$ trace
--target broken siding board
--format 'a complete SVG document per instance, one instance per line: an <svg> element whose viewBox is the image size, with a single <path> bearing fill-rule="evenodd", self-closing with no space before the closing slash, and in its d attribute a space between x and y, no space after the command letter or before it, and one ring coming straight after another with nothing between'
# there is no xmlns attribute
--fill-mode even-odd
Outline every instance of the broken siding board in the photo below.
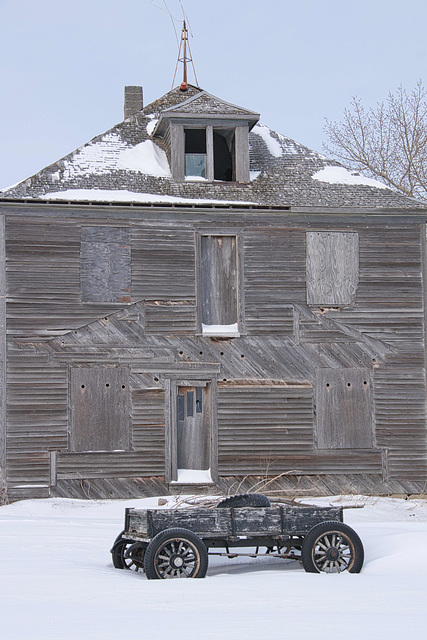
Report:
<svg viewBox="0 0 427 640"><path fill-rule="evenodd" d="M372 412L370 388L371 386L369 370L365 369L352 369L319 369L316 373L316 425L317 445L319 449L354 449L358 448L367 449L373 447L373 435Z"/></svg>
<svg viewBox="0 0 427 640"><path fill-rule="evenodd" d="M307 305L325 305L333 306L348 305L354 303L359 277L359 239L357 233L344 233L328 231L329 232L307 232Z"/></svg>

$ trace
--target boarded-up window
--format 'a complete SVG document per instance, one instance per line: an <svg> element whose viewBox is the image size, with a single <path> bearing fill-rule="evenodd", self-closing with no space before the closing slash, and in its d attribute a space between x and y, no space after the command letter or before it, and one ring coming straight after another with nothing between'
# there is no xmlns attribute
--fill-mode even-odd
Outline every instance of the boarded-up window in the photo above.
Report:
<svg viewBox="0 0 427 640"><path fill-rule="evenodd" d="M110 302L127 303L131 301L131 260L130 229L117 227L101 227L90 226L81 228L81 294L83 302Z"/></svg>
<svg viewBox="0 0 427 640"><path fill-rule="evenodd" d="M335 449L360 448L365 449L373 447L373 434L369 371L365 369L318 369L316 373L316 403L317 425L317 444L319 449Z"/></svg>
<svg viewBox="0 0 427 640"><path fill-rule="evenodd" d="M357 233L325 232L306 232L307 246L306 270L307 274L307 304L312 305L322 305L335 306L352 304L354 302L359 280L359 239Z"/></svg>
<svg viewBox="0 0 427 640"><path fill-rule="evenodd" d="M237 273L236 236L201 236L201 318L203 333L232 333L238 331Z"/></svg>
<svg viewBox="0 0 427 640"><path fill-rule="evenodd" d="M125 367L81 367L73 367L71 371L70 383L71 397L70 438L70 451L99 451L128 450L130 446L130 425L128 396L129 378L129 370Z"/></svg>

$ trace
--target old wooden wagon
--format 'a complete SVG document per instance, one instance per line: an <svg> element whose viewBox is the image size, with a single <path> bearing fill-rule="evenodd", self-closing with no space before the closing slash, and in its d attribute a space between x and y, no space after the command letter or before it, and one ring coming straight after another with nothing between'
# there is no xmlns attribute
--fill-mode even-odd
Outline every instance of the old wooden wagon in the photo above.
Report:
<svg viewBox="0 0 427 640"><path fill-rule="evenodd" d="M208 557L213 555L234 558L241 556L254 558L265 555L286 559L300 559L305 570L314 573L340 573L344 571L359 573L363 565L364 553L362 542L356 532L343 522L343 508L294 505L262 506L243 506L240 495L219 503L218 508L164 509L125 509L125 529L116 539L111 550L114 567L122 569L143 570L149 579L190 578L204 578L208 567Z"/></svg>

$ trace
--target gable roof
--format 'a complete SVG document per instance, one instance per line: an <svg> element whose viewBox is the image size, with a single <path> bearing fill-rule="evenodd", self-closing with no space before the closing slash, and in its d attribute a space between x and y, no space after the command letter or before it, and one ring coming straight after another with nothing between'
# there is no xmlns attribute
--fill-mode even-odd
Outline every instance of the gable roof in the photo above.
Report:
<svg viewBox="0 0 427 640"><path fill-rule="evenodd" d="M0 192L0 199L31 199L46 200L163 203L223 204L236 203L269 206L334 206L414 209L425 208L425 204L398 193L375 181L347 170L340 164L256 122L259 114L226 102L197 87L189 85L185 94L177 87L104 133L27 179ZM194 114L200 117L213 114L247 119L252 127L249 136L251 181L247 184L224 182L177 181L172 178L164 139L155 136L159 121L172 116Z"/></svg>

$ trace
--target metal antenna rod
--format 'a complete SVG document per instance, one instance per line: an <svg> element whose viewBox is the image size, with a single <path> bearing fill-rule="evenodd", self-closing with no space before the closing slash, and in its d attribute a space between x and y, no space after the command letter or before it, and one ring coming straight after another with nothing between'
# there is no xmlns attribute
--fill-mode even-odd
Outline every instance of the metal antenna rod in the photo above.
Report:
<svg viewBox="0 0 427 640"><path fill-rule="evenodd" d="M172 84L172 88L173 88L176 76L178 66L179 62L183 62L183 81L181 84L181 90L186 91L188 87L187 76L187 63L191 62L197 86L198 84L197 76L196 74L194 64L192 58L190 46L188 38L188 31L186 26L186 22L184 19L183 24L183 28L181 34L181 40L179 48L178 57L174 75ZM183 54L181 58L181 51L183 51ZM187 52L187 47L188 49L188 55Z"/></svg>

